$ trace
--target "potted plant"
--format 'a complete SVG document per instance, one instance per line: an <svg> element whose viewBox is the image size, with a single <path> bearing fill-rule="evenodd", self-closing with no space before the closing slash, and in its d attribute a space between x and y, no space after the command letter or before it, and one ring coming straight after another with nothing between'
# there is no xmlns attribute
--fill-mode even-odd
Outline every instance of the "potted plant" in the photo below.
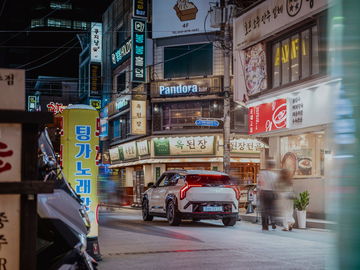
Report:
<svg viewBox="0 0 360 270"><path fill-rule="evenodd" d="M308 191L304 191L299 194L299 197L296 197L294 200L294 206L296 210L297 214L298 229L299 228L306 228L306 209L309 204L309 193Z"/></svg>

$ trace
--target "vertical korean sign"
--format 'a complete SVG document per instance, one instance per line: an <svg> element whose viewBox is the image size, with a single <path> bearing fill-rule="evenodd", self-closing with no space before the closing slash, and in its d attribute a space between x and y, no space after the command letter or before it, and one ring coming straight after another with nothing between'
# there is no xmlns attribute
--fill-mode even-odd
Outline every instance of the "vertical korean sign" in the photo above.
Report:
<svg viewBox="0 0 360 270"><path fill-rule="evenodd" d="M131 77L131 81L135 82L139 82L141 83L146 82L146 64L145 60L146 58L146 50L145 46L146 36L146 20L137 18L132 18L132 50L131 54L132 60Z"/></svg>
<svg viewBox="0 0 360 270"><path fill-rule="evenodd" d="M98 171L96 158L99 147L99 142L100 124L98 111L93 107L86 105L73 105L66 108L62 114L63 120L63 134L61 137L62 159L62 164L65 176L74 188L76 193L80 195L87 210L91 223L91 227L88 237L98 237L97 210L98 205L97 190L97 179Z"/></svg>
<svg viewBox="0 0 360 270"><path fill-rule="evenodd" d="M136 135L145 135L146 133L146 105L146 100L132 100L131 103L131 134Z"/></svg>
<svg viewBox="0 0 360 270"><path fill-rule="evenodd" d="M92 22L91 25L91 50L91 62L101 62L102 50L102 25L103 24L99 23Z"/></svg>
<svg viewBox="0 0 360 270"><path fill-rule="evenodd" d="M0 195L0 269L19 269L20 251L20 195ZM21 130L21 124L5 124L0 124L0 182L15 181L21 181L21 141L22 137ZM25 74L23 70L0 69L0 109L25 110Z"/></svg>

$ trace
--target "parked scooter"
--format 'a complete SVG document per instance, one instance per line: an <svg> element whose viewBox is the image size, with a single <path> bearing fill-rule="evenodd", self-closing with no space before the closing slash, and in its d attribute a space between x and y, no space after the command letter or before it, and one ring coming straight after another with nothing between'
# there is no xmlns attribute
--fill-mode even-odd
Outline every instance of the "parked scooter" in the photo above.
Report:
<svg viewBox="0 0 360 270"><path fill-rule="evenodd" d="M54 192L50 194L38 194L38 232L37 255L38 269L47 269L45 270L59 269L63 270L70 269L96 269L97 262L86 252L87 242L87 237L90 227L90 221L85 209L80 198L65 179L60 167L57 162L54 150L46 129L40 134L39 141L39 151L38 159L40 172L41 176L44 181L53 181L55 184Z"/></svg>

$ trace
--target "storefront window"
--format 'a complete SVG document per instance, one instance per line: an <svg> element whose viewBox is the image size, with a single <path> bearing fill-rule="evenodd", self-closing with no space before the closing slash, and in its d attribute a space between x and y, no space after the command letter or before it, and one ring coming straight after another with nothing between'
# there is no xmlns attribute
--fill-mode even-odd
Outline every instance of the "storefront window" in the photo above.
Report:
<svg viewBox="0 0 360 270"><path fill-rule="evenodd" d="M179 102L175 103L155 104L153 109L154 115L154 131L169 130L174 130L200 128L211 128L209 127L200 127L195 124L195 121L200 118L221 118L223 110L223 104L219 101L204 101L200 102ZM221 123L220 126L215 128L221 128Z"/></svg>
<svg viewBox="0 0 360 270"><path fill-rule="evenodd" d="M319 73L319 42L317 26L314 26L310 28L299 32L290 36L277 41L272 44L271 53L272 51L272 88L290 83Z"/></svg>
<svg viewBox="0 0 360 270"><path fill-rule="evenodd" d="M281 167L286 168L290 171L295 178L303 178L320 177L324 175L324 134L320 132L318 133L314 133L292 136L283 137L280 139L281 153Z"/></svg>
<svg viewBox="0 0 360 270"><path fill-rule="evenodd" d="M273 63L273 87L277 87L280 86L280 54L281 56L280 49L280 43L275 43L273 47L272 55L276 56L275 57Z"/></svg>

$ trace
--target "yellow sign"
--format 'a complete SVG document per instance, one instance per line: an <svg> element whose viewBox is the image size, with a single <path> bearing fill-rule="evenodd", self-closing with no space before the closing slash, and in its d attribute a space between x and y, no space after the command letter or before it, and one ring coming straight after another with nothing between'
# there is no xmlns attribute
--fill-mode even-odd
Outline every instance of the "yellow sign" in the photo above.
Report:
<svg viewBox="0 0 360 270"><path fill-rule="evenodd" d="M146 135L146 101L142 100L132 100L131 103L131 134L138 135Z"/></svg>
<svg viewBox="0 0 360 270"><path fill-rule="evenodd" d="M97 188L97 179L98 171L96 158L99 145L99 115L95 108L87 105L73 105L66 108L62 113L63 121L63 133L61 137L62 155L62 163L64 174L66 178L75 190L81 197L87 210L91 223L91 228L88 236L93 237L98 236L97 209L98 205Z"/></svg>
<svg viewBox="0 0 360 270"><path fill-rule="evenodd" d="M285 64L289 62L289 55L292 60L297 59L299 54L299 44L300 46L299 38L296 38L291 40L290 46L289 47L289 42L283 42L282 46L281 47L277 47L276 50L274 60L274 65L279 67L280 61ZM306 45L304 40L303 39L301 48L302 50L302 55L305 56L307 55L307 50ZM281 54L281 59L280 57Z"/></svg>

